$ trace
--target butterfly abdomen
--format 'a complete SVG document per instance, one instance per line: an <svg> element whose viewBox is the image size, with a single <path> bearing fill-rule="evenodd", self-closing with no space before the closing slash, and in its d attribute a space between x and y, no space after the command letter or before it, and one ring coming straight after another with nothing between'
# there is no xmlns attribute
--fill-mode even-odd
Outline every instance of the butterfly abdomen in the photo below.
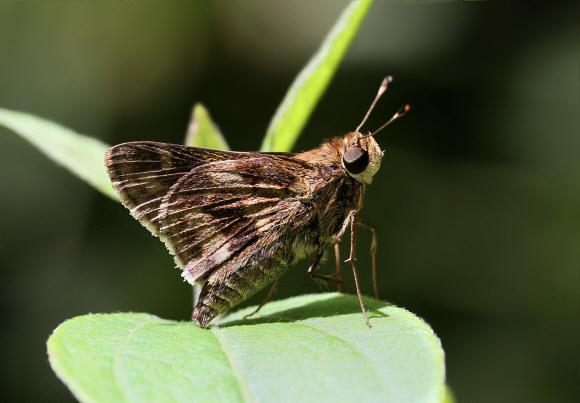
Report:
<svg viewBox="0 0 580 403"><path fill-rule="evenodd" d="M230 308L235 306L252 296L265 287L286 271L288 265L293 259L293 254L284 247L264 259L251 259L243 266L226 273L219 269L212 273L204 284L191 318L196 321L204 328L213 318Z"/></svg>

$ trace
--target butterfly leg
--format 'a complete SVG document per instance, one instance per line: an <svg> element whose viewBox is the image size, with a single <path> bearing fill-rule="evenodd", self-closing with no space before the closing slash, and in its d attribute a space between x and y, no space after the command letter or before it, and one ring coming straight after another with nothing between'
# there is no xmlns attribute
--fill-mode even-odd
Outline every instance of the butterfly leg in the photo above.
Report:
<svg viewBox="0 0 580 403"><path fill-rule="evenodd" d="M339 277L336 277L336 275L326 275L313 273L319 263L323 255L324 249L321 243L318 248L317 253L307 272L311 277L325 281L332 282L339 284L339 286L342 286L342 282Z"/></svg>
<svg viewBox="0 0 580 403"><path fill-rule="evenodd" d="M368 327L371 327L370 323L368 319L362 298L362 296L359 285L358 276L356 270L355 264L356 258L355 254L356 244L356 223L358 222L358 218L356 216L356 210L352 210L348 216L347 220L350 224L351 234L350 255L346 262L350 262L352 267L354 276L356 289L364 319Z"/></svg>
<svg viewBox="0 0 580 403"><path fill-rule="evenodd" d="M372 238L370 251L372 264L372 277L375 299L381 300L378 291L377 283L376 278L376 261L377 239L377 230L375 226L371 224L361 220L357 217L354 222L359 225L369 229L372 233Z"/></svg>
<svg viewBox="0 0 580 403"><path fill-rule="evenodd" d="M341 280L341 269L340 252L339 244L335 243L334 245L335 259L336 266L335 277L339 280ZM342 280L338 284L338 292L341 293L343 292L343 285Z"/></svg>
<svg viewBox="0 0 580 403"><path fill-rule="evenodd" d="M347 217L342 226L339 232L335 235L333 239L335 256L336 262L336 269L335 273L333 277L337 280L338 286L338 292L341 293L343 292L343 283L341 280L341 270L340 251L339 247L340 239L346 231L346 229L353 218L353 216L356 216L356 210L352 210Z"/></svg>
<svg viewBox="0 0 580 403"><path fill-rule="evenodd" d="M281 278L280 274L275 280L267 296L264 300L253 312L249 314L244 316L243 319L245 319L257 313L265 304L269 302L269 301L275 293L276 290Z"/></svg>

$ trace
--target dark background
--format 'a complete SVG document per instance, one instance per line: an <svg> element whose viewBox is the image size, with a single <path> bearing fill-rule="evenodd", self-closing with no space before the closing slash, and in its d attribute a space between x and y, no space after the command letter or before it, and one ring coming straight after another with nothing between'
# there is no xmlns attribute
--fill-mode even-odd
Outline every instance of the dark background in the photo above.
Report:
<svg viewBox="0 0 580 403"><path fill-rule="evenodd" d="M526 2L410 3L375 2L337 72L294 150L308 150L330 136L343 134L357 127L385 74L393 75L394 83L365 126L366 131L380 126L403 102L412 104L412 112L376 137L386 152L382 167L368 191L361 217L379 227L379 287L384 298L423 317L440 337L445 350L448 381L459 402L524 401L579 401L580 209L579 2L529 6ZM258 150L267 125L292 80L319 45L347 2L0 2L0 106L36 114L112 144L139 139L182 143L193 102L204 102L234 150ZM0 275L2 323L0 334L2 401L69 401L74 399L48 366L45 343L52 330L66 319L91 312L146 311L170 319L189 320L191 312L191 288L182 279L165 247L118 205L53 163L14 133L0 127ZM284 275L276 299L321 290L305 273L309 262L303 260ZM370 263L365 251L371 237L361 230L359 268L363 291L371 296ZM345 265L346 291L355 290ZM264 298L266 290L247 302L254 305Z"/></svg>

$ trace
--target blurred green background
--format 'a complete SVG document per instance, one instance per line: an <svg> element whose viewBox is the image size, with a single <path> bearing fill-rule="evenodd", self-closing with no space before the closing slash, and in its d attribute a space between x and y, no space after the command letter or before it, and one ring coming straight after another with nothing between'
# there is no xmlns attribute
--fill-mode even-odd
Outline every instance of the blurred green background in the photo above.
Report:
<svg viewBox="0 0 580 403"><path fill-rule="evenodd" d="M459 402L579 401L580 253L580 118L579 91L580 7L577 1L537 4L498 2L401 3L378 2L373 5L340 68L294 149L299 152L316 146L325 138L353 130L360 122L385 74L394 76L394 83L365 126L366 131L380 126L403 102L412 104L412 112L380 134L377 139L386 152L381 169L368 191L361 217L379 227L379 278L382 297L425 318L441 339L446 355L448 381ZM138 139L182 143L193 102L204 102L234 150L258 150L267 125L290 83L329 30L347 2L39 2L1 1L0 6L0 107L36 114L112 144ZM53 329L66 319L91 312L146 311L168 319L189 320L191 313L191 287L183 282L164 246L117 204L56 165L15 134L0 127L0 275L2 322L0 333L2 401L74 401L49 367L44 343ZM284 276L275 298L321 291L306 273L309 261L301 261ZM371 295L370 262L366 252L371 236L362 230L359 242L359 273L364 293ZM345 264L346 291L355 292L352 278ZM266 289L247 302L257 304L266 296ZM321 272L332 270L331 258Z"/></svg>

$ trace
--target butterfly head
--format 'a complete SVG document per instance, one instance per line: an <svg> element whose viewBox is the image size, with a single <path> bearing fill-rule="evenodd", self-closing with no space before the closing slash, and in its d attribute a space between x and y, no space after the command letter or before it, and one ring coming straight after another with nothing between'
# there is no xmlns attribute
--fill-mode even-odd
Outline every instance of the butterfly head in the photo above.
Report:
<svg viewBox="0 0 580 403"><path fill-rule="evenodd" d="M383 156L383 152L375 141L374 136L376 134L396 119L402 116L410 110L410 105L404 105L384 124L380 128L369 134L364 135L358 130L362 127L376 103L392 81L392 77L388 76L382 82L378 92L374 100L362 121L354 132L347 134L344 139L344 143L342 159L342 164L350 176L362 183L369 184L372 182L372 178L380 168L380 163Z"/></svg>
<svg viewBox="0 0 580 403"><path fill-rule="evenodd" d="M346 170L348 174L356 180L362 183L369 184L372 182L372 178L380 168L380 164L384 153L380 148L373 136L364 135L359 132L351 132L345 136L343 143L342 165Z"/></svg>

